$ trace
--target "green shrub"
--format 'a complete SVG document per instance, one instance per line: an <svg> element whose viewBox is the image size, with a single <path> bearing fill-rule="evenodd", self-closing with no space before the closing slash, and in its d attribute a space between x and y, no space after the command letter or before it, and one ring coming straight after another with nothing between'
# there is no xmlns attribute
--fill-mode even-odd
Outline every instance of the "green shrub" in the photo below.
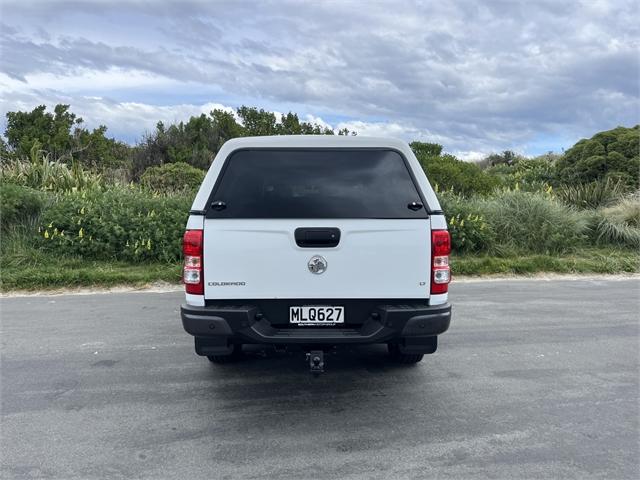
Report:
<svg viewBox="0 0 640 480"><path fill-rule="evenodd" d="M509 188L517 188L521 190L533 192L542 192L548 190L550 185L555 185L558 183L557 178L557 171L555 165L558 156L551 154L546 154L532 158L528 158L519 156L515 158L511 164L501 163L491 166L485 167L484 172L497 179L501 186ZM491 157L489 157L482 162L486 164L491 161Z"/></svg>
<svg viewBox="0 0 640 480"><path fill-rule="evenodd" d="M517 191L503 191L481 202L480 207L484 213L487 222L497 234L496 248L545 253L557 253L571 251L586 238L587 220L585 215L559 202L550 196L542 193L536 193Z"/></svg>
<svg viewBox="0 0 640 480"><path fill-rule="evenodd" d="M430 182L441 191L451 191L468 196L475 194L489 194L499 185L499 181L484 172L475 164L458 160L454 156L445 154L439 157L428 157L420 159L422 165L429 178Z"/></svg>
<svg viewBox="0 0 640 480"><path fill-rule="evenodd" d="M441 155L442 147L437 144L418 142L411 142L411 148L427 174L432 185L439 191L452 191L463 195L482 194L488 194L501 184L498 179L489 175L480 169L476 164L459 160L452 155L447 154Z"/></svg>
<svg viewBox="0 0 640 480"><path fill-rule="evenodd" d="M483 171L491 176L499 178L501 184L508 185L516 182L513 178L515 171L515 166L511 165L503 164L497 164L499 165L489 166L484 168Z"/></svg>
<svg viewBox="0 0 640 480"><path fill-rule="evenodd" d="M5 183L12 183L40 190L59 192L97 188L101 188L104 182L101 175L83 169L78 162L73 162L70 168L64 163L50 160L48 155L44 155L40 152L35 152L31 161L19 160L4 162L0 170L0 180Z"/></svg>
<svg viewBox="0 0 640 480"><path fill-rule="evenodd" d="M597 133L590 139L581 140L568 150L557 162L557 169L560 179L567 184L576 182L585 183L610 178L622 180L629 188L638 188L640 181L640 126L636 125L632 128L618 127L614 129Z"/></svg>
<svg viewBox="0 0 640 480"><path fill-rule="evenodd" d="M555 195L565 204L585 209L591 209L609 206L622 198L627 188L624 181L611 178L607 178L606 180L593 182L585 184L569 185L562 186L555 191Z"/></svg>
<svg viewBox="0 0 640 480"><path fill-rule="evenodd" d="M627 198L614 206L596 211L591 216L591 238L597 244L606 244L636 248L640 248L640 195L636 195Z"/></svg>
<svg viewBox="0 0 640 480"><path fill-rule="evenodd" d="M487 223L481 210L477 202L449 192L439 195L439 200L447 218L449 231L451 235L452 246L453 252L476 252L489 250L493 245L495 241L495 233Z"/></svg>
<svg viewBox="0 0 640 480"><path fill-rule="evenodd" d="M131 261L165 261L176 262L180 257L180 245L192 198L186 195L175 196L153 195L136 187L116 187L103 191L89 191L68 193L61 196L57 203L43 213L39 232L41 245L46 249L62 254L78 255L86 258Z"/></svg>
<svg viewBox="0 0 640 480"><path fill-rule="evenodd" d="M7 183L0 183L0 226L3 231L20 226L26 226L35 221L45 205L45 196L40 192L30 188Z"/></svg>
<svg viewBox="0 0 640 480"><path fill-rule="evenodd" d="M203 170L194 167L184 162L176 162L148 168L141 177L141 182L144 186L153 191L165 193L178 192L197 189L203 181L205 174Z"/></svg>

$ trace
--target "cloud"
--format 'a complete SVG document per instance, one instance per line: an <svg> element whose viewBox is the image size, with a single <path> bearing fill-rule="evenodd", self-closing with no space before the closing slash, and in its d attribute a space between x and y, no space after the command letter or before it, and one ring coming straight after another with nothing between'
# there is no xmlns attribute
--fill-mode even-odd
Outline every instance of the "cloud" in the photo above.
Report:
<svg viewBox="0 0 640 480"><path fill-rule="evenodd" d="M443 142L448 151L485 152L510 148L535 151L538 137L569 143L603 129L638 123L640 108L638 85L639 12L636 1L598 2L592 1L486 2L468 0L452 2L369 2L366 9L358 2L166 2L120 1L4 2L0 68L7 78L0 80L6 98L29 96L34 100L64 96L75 109L87 105L85 97L101 97L111 111L130 119L127 108L114 105L146 104L165 116L173 109L176 117L210 102L236 106L248 104L283 112L292 110L358 131ZM133 128L127 138L136 136L146 121L120 122Z"/></svg>

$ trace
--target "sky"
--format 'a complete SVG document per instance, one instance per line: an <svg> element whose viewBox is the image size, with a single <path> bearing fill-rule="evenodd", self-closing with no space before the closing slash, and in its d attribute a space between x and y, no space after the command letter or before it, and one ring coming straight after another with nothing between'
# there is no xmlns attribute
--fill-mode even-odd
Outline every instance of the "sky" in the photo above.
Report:
<svg viewBox="0 0 640 480"><path fill-rule="evenodd" d="M447 151L471 161L508 148L530 156L565 149L580 139L619 125L632 126L640 122L640 1L608 1L472 1L237 1L56 1L0 0L0 129L4 132L6 112L65 103L91 127L106 124L109 135L134 144L160 120L170 124L216 108L234 109L244 104L278 112L296 111L302 119L356 131L361 135L388 136L441 143Z"/></svg>

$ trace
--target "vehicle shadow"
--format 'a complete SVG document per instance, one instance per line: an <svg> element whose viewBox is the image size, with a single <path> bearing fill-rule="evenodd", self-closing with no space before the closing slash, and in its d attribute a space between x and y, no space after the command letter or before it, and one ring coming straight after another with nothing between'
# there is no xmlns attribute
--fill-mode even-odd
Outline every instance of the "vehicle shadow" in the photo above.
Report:
<svg viewBox="0 0 640 480"><path fill-rule="evenodd" d="M372 375L395 371L407 372L421 365L403 365L393 362L387 354L387 347L383 345L349 346L325 351L324 359L325 365L325 373L315 376L310 373L309 364L305 356L308 349L289 349L283 352L279 352L272 348L255 345L243 345L243 356L234 363L222 365L212 365L213 372L224 375L241 373L245 378L253 376L260 378L268 374L274 381L292 378L318 381L325 377L330 377L337 381L346 374L363 374Z"/></svg>
<svg viewBox="0 0 640 480"><path fill-rule="evenodd" d="M388 358L386 346L371 346L341 349L325 357L325 372L317 377L310 374L304 351L276 352L272 349L248 346L241 360L236 363L223 365L208 364L208 376L214 379L208 390L213 400L211 406L216 415L223 409L229 413L239 412L237 428L254 428L258 425L274 428L282 422L283 415L290 422L302 421L307 428L314 428L313 419L319 419L316 428L323 428L337 421L339 426L340 419L326 419L337 414L350 412L351 418L387 416L395 410L404 406L409 409L417 402L421 405L432 389L429 382L430 372L428 355L422 362L415 365L401 365L394 363Z"/></svg>

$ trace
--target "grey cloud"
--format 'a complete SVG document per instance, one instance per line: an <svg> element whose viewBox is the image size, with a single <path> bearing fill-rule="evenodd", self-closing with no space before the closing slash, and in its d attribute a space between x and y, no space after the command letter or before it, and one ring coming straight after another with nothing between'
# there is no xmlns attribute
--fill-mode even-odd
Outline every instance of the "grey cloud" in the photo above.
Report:
<svg viewBox="0 0 640 480"><path fill-rule="evenodd" d="M27 79L31 73L46 72L64 75L81 68L137 70L183 82L186 95L201 85L215 85L234 98L262 98L287 110L292 103L354 119L394 122L450 140L452 149L497 149L522 144L540 134L562 136L588 135L597 130L638 122L639 20L637 4L632 0L612 3L543 1L537 2L496 1L480 3L468 0L456 2L312 2L162 2L56 2L55 8L49 4L7 3L5 13L27 19L23 31L3 27L2 44L3 52L2 71L16 78ZM74 33L73 25L59 32L49 20L74 15L98 26L124 18L138 29L135 46L103 33Z"/></svg>
<svg viewBox="0 0 640 480"><path fill-rule="evenodd" d="M15 78L24 79L26 75L34 73L53 73L61 75L75 73L80 69L92 69L102 71L114 67L144 71L176 79L184 79L198 81L210 81L217 70L224 67L225 63L221 61L209 61L206 71L187 57L170 52L163 47L152 50L144 50L133 47L108 45L102 42L94 42L84 38L62 37L55 43L37 42L16 34L15 30L6 32L3 27L0 43L2 49L5 53L0 61L3 72Z"/></svg>

